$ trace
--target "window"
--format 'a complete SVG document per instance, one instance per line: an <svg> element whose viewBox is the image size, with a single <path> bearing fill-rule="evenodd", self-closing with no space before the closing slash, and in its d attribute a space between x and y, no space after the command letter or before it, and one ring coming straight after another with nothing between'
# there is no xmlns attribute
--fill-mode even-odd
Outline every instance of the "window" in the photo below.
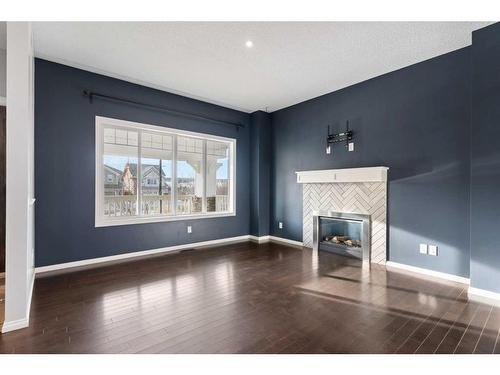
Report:
<svg viewBox="0 0 500 375"><path fill-rule="evenodd" d="M202 134L102 117L97 116L96 121L96 204L95 226L105 226L163 221L202 218L235 215L235 162L236 140Z"/></svg>

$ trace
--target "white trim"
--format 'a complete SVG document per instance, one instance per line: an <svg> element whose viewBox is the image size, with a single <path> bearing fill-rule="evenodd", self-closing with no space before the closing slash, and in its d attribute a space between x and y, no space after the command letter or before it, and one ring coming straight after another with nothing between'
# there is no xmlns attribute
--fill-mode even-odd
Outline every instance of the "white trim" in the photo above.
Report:
<svg viewBox="0 0 500 375"><path fill-rule="evenodd" d="M103 156L103 144L104 136L103 127L99 125L98 121L98 117L96 115L95 124L95 181L94 202L94 206L95 210L94 214L95 222L95 227L98 227L99 221L101 216L100 213L102 208L101 197L104 194L102 190L103 182L104 177L101 171L101 167L103 163L102 154Z"/></svg>
<svg viewBox="0 0 500 375"><path fill-rule="evenodd" d="M165 133L173 134L197 138L231 143L236 141L236 139L232 138L225 137L213 135L212 134L195 132L161 126L142 123L119 119L100 116L96 116L96 124L104 125L103 124L121 127L127 127L135 129L139 129L149 131Z"/></svg>
<svg viewBox="0 0 500 375"><path fill-rule="evenodd" d="M364 182L387 182L387 173L388 167L364 167L362 168L347 168L341 169L319 170L299 171L295 172L297 175L297 183L341 183Z"/></svg>
<svg viewBox="0 0 500 375"><path fill-rule="evenodd" d="M302 242L288 239L274 236L269 236L269 240L272 242L282 243L300 247L304 247L303 243Z"/></svg>
<svg viewBox="0 0 500 375"><path fill-rule="evenodd" d="M35 273L38 274L60 270L91 265L116 261L133 258L141 257L158 254L173 252L205 246L210 246L227 243L236 242L248 241L250 236L246 235L241 236L205 241L187 244L177 245L154 249L121 254L110 256L89 259L46 266L38 267L35 268Z"/></svg>
<svg viewBox="0 0 500 375"><path fill-rule="evenodd" d="M98 220L96 218L95 226L96 228L100 227L104 227L126 225L131 225L164 222L201 219L216 218L236 216L236 213L215 213L213 214L183 215L171 216L156 216L128 217L118 218L115 220L114 218L110 218L104 221Z"/></svg>
<svg viewBox="0 0 500 375"><path fill-rule="evenodd" d="M34 64L32 38L32 26L30 22L7 22L7 79L6 96L8 100L7 107L6 172L6 232L5 241L6 256L5 317L6 321L4 331L20 328L29 324L29 311L32 289L33 267L33 239L34 227L33 206L29 206L29 199L33 198L34 166L33 146L34 102Z"/></svg>
<svg viewBox="0 0 500 375"><path fill-rule="evenodd" d="M469 285L471 279L451 274L435 271L418 267L412 266L391 261L386 261L386 267L390 268L394 268L408 271L424 275L443 279L465 284Z"/></svg>
<svg viewBox="0 0 500 375"><path fill-rule="evenodd" d="M471 287L469 287L468 291L468 295L469 299L474 300L478 302L485 303L497 306L500 306L500 293L497 293L482 289Z"/></svg>
<svg viewBox="0 0 500 375"><path fill-rule="evenodd" d="M263 236L259 237L250 235L241 235L243 236L232 237L206 241L192 243L141 251L134 252L84 260L57 264L53 265L38 267L35 268L35 273L40 274L55 271L91 265L118 261L128 259L142 257L164 253L177 252L182 250L230 243L241 242L250 240L258 243L275 242L302 247L304 246L301 242L273 236Z"/></svg>
<svg viewBox="0 0 500 375"><path fill-rule="evenodd" d="M249 240L253 242L259 243L265 243L270 242L281 243L291 245L293 246L304 247L303 243L302 242L288 239L269 235L257 237L259 236L249 235Z"/></svg>
<svg viewBox="0 0 500 375"><path fill-rule="evenodd" d="M5 333L20 329L25 328L29 326L29 322L27 318L17 320L13 321L5 321L3 324L1 332Z"/></svg>
<svg viewBox="0 0 500 375"><path fill-rule="evenodd" d="M7 98L2 96L0 96L0 106L6 106L7 104Z"/></svg>
<svg viewBox="0 0 500 375"><path fill-rule="evenodd" d="M236 139L212 135L141 123L99 116L95 116L95 123L95 227L101 227L175 221L201 219L236 216ZM189 215L175 215L175 210L173 215L144 216L110 217L106 217L101 214L104 210L104 202L102 162L104 135L103 129L105 125L114 127L129 128L139 131L138 142L138 160L140 160L141 150L141 142L140 131L152 131L173 137L173 147L172 180L175 181L176 172L175 159L177 157L176 152L177 136L186 136L203 140L205 145L207 140L223 142L229 144L229 192L230 196L229 205L229 211L217 213L213 211L209 213L205 212ZM139 200L136 208L140 211L140 194L141 184L137 183ZM140 176L140 162L138 165L138 176ZM174 185L172 197L176 190ZM175 209L175 199L174 201L174 211ZM203 157L206 158L205 152Z"/></svg>
<svg viewBox="0 0 500 375"><path fill-rule="evenodd" d="M25 328L29 326L30 313L32 297L34 286L35 276L33 272L31 279L29 293L28 295L27 306L25 318L20 319L13 321L4 321L4 322L1 328L1 333L5 333L20 329Z"/></svg>
<svg viewBox="0 0 500 375"><path fill-rule="evenodd" d="M270 241L269 235L263 236L257 237L259 236L249 235L249 240L253 242L259 243L265 243Z"/></svg>

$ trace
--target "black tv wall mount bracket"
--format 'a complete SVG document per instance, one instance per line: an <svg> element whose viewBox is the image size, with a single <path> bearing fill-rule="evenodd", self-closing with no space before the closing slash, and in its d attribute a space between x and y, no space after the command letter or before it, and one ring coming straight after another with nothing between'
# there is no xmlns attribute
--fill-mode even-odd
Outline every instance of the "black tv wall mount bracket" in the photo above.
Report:
<svg viewBox="0 0 500 375"><path fill-rule="evenodd" d="M334 134L330 133L330 125L328 125L327 143L326 148L326 153L329 154L331 153L331 144L342 142L345 142L345 146L348 150L349 148L349 143L353 138L353 133L349 128L349 122L347 119L346 124L346 130L343 132Z"/></svg>

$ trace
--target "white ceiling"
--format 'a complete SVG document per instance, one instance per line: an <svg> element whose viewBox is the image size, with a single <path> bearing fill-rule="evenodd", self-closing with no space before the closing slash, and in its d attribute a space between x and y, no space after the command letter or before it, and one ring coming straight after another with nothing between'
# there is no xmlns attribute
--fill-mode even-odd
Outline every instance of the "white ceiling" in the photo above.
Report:
<svg viewBox="0 0 500 375"><path fill-rule="evenodd" d="M274 111L465 46L471 44L471 31L489 24L484 22L403 22L399 23L379 22L215 22L159 22L155 23L107 22L68 23L38 22L34 24L35 53L40 57L207 101L250 112L260 109ZM246 40L252 40L255 46L250 49L245 47Z"/></svg>

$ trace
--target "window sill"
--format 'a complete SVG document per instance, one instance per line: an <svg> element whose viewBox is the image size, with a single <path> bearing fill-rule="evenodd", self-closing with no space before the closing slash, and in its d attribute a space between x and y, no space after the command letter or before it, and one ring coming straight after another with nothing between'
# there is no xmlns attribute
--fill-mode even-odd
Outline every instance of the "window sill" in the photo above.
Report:
<svg viewBox="0 0 500 375"><path fill-rule="evenodd" d="M133 217L117 218L95 218L95 227L103 227L114 226L127 225L144 224L164 222L177 221L195 220L199 219L216 218L228 217L232 216L236 216L236 212L227 212L223 213L205 214L189 215L167 216Z"/></svg>

